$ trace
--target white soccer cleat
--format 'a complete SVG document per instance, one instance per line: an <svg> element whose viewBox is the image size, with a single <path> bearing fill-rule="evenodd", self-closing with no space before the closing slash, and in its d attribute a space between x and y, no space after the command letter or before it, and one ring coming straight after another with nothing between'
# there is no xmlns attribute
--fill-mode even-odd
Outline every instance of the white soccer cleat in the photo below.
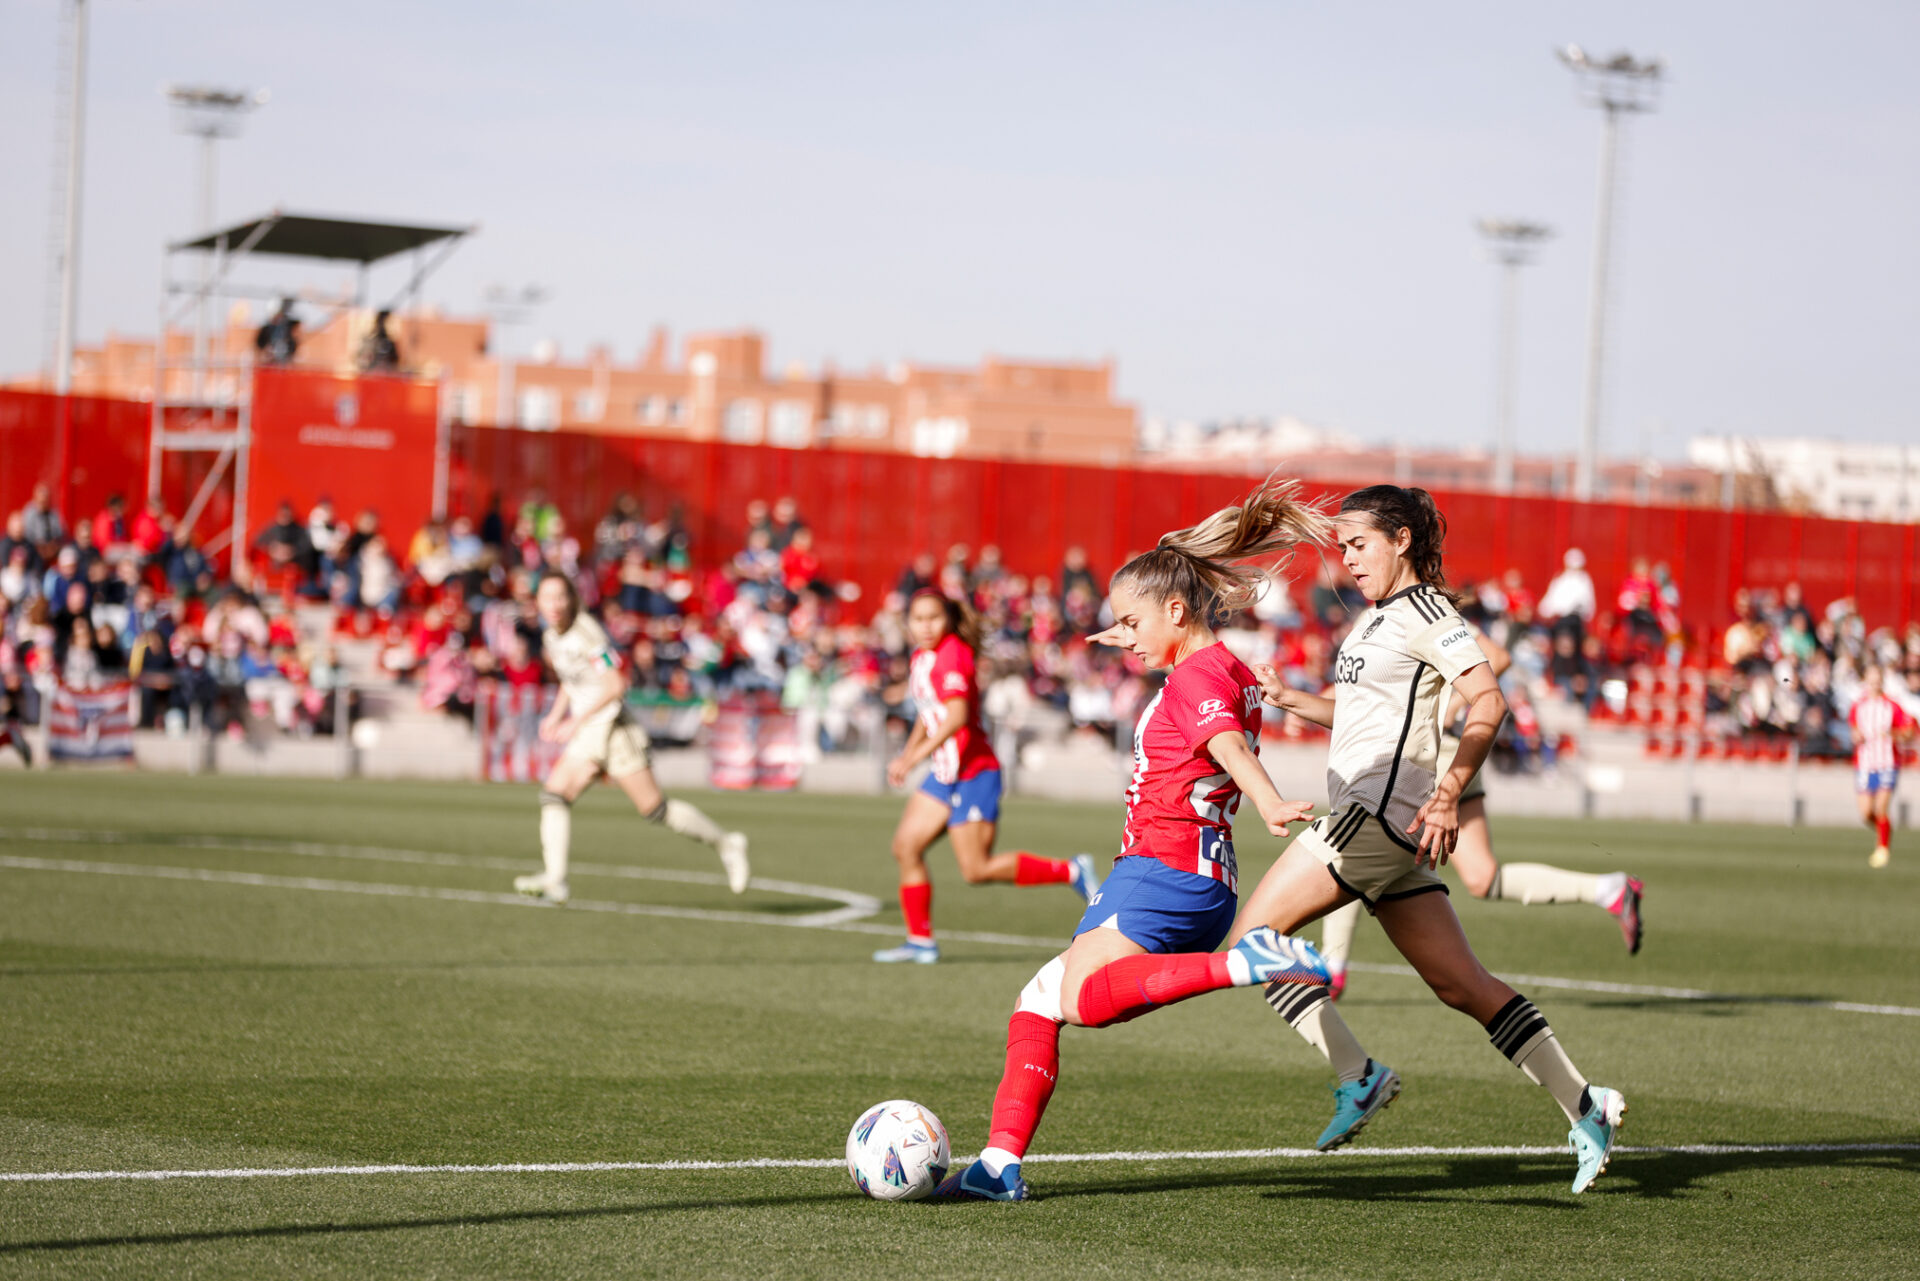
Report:
<svg viewBox="0 0 1920 1281"><path fill-rule="evenodd" d="M744 833L735 831L723 835L718 846L718 853L726 873L730 890L736 894L744 893L748 886L750 875L750 866L748 858L748 839Z"/></svg>
<svg viewBox="0 0 1920 1281"><path fill-rule="evenodd" d="M1876 846L1870 855L1868 862L1869 866L1876 869L1888 866L1890 861L1890 852L1887 846Z"/></svg>
<svg viewBox="0 0 1920 1281"><path fill-rule="evenodd" d="M564 905L570 897L569 885L564 881L552 881L544 874L518 876L513 884L517 893L558 905Z"/></svg>

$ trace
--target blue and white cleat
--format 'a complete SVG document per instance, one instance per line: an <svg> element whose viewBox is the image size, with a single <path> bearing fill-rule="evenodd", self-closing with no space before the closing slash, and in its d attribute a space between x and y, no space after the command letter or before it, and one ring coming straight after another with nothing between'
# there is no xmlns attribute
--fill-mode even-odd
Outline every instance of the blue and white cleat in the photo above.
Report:
<svg viewBox="0 0 1920 1281"><path fill-rule="evenodd" d="M937 1186L930 1199L986 1200L1008 1202L1029 1199L1029 1189L1021 1176L1019 1163L1015 1162L1004 1167L998 1176L988 1174L984 1163L976 1161L952 1173Z"/></svg>
<svg viewBox="0 0 1920 1281"><path fill-rule="evenodd" d="M1281 934L1266 925L1248 931L1228 952L1228 966L1236 987L1275 982L1309 985L1326 985L1330 977L1325 962L1313 945L1304 940Z"/></svg>
<svg viewBox="0 0 1920 1281"><path fill-rule="evenodd" d="M1590 1088L1590 1107L1570 1131L1569 1144L1579 1163L1571 1188L1575 1194L1583 1192L1607 1169L1617 1132L1623 1123L1627 1105L1623 1095L1609 1087Z"/></svg>
<svg viewBox="0 0 1920 1281"><path fill-rule="evenodd" d="M1396 1098L1402 1087L1401 1080L1393 1069L1369 1059L1366 1074L1356 1081L1337 1084L1333 1087L1336 1103L1334 1116L1317 1141L1316 1146L1319 1151L1331 1151L1354 1139L1377 1113L1383 1110Z"/></svg>
<svg viewBox="0 0 1920 1281"><path fill-rule="evenodd" d="M1085 852L1073 856L1069 861L1071 872L1070 885L1084 900L1090 902L1099 893L1102 882L1096 872L1093 857Z"/></svg>
<svg viewBox="0 0 1920 1281"><path fill-rule="evenodd" d="M932 942L920 942L910 939L899 946L874 952L872 958L877 963L903 963L932 964L938 962L940 954L937 944Z"/></svg>

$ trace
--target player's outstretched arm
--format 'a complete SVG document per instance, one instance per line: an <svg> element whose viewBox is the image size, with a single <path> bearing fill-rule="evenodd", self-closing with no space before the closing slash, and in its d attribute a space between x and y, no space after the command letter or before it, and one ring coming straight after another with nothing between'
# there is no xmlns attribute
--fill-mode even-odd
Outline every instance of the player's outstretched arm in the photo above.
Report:
<svg viewBox="0 0 1920 1281"><path fill-rule="evenodd" d="M1488 663L1478 663L1461 674L1453 683L1454 695L1467 703L1467 718L1454 764L1438 781L1433 795L1420 809L1406 829L1409 834L1420 832L1415 865L1430 862L1437 867L1445 864L1457 841L1459 825L1458 797L1485 761L1499 728L1507 714L1507 705Z"/></svg>
<svg viewBox="0 0 1920 1281"><path fill-rule="evenodd" d="M1251 668L1259 682L1263 701L1269 705L1301 717L1324 728L1332 729L1336 705L1334 700L1295 689L1285 684L1276 668L1272 664L1258 663Z"/></svg>
<svg viewBox="0 0 1920 1281"><path fill-rule="evenodd" d="M1289 801L1282 797L1247 741L1244 731L1236 729L1218 733L1208 740L1208 752L1229 775L1247 799L1253 803L1272 835L1283 837L1289 835L1289 824L1305 820L1312 814L1312 801Z"/></svg>

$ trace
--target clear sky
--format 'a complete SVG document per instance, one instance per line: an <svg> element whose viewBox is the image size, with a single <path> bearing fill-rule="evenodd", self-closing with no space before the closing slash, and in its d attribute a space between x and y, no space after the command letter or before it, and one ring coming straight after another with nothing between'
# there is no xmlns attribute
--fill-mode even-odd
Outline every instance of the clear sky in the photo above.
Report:
<svg viewBox="0 0 1920 1281"><path fill-rule="evenodd" d="M982 354L1117 360L1121 393L1155 416L1291 414L1379 441L1479 445L1490 434L1496 283L1472 227L1482 214L1541 219L1558 230L1524 280L1522 448L1570 449L1577 430L1601 122L1551 54L1563 42L1666 58L1672 74L1659 113L1631 122L1623 172L1607 429L1615 451L1673 454L1697 431L1920 440L1920 4L1893 2L1309 3L730 3L335 3L291 6L220 0L94 0L81 337L153 331L160 243L192 229L195 144L171 131L162 82L269 87L272 100L222 152L219 213L235 221L279 203L287 209L482 225L429 289L429 301L470 314L488 283L541 283L553 292L532 331L577 356L596 341L633 360L651 328L763 327L776 363L972 362ZM0 371L42 363L57 2L0 1ZM295 265L291 283L332 279Z"/></svg>

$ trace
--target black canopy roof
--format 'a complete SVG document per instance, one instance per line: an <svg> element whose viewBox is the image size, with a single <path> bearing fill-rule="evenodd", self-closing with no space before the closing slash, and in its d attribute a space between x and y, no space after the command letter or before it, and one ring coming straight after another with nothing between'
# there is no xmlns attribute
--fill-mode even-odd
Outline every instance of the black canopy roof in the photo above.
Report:
<svg viewBox="0 0 1920 1281"><path fill-rule="evenodd" d="M469 233L470 227L438 227L276 213L173 245L174 250L215 250L223 238L229 250L236 250L266 223L266 229L252 245L250 253L356 262L367 265L410 250Z"/></svg>

